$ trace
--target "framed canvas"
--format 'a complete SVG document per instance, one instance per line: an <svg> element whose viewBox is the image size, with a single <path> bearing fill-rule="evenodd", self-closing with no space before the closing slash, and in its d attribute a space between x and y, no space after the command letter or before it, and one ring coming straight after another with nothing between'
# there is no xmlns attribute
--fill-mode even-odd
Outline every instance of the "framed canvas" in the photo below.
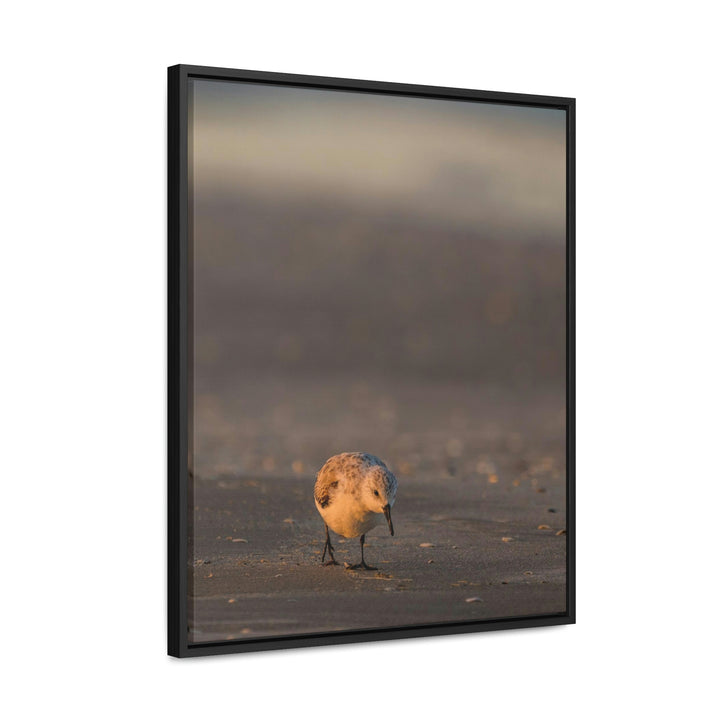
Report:
<svg viewBox="0 0 720 720"><path fill-rule="evenodd" d="M180 65L169 68L169 258L168 653L179 657L572 623L575 618L574 405L574 99Z"/></svg>

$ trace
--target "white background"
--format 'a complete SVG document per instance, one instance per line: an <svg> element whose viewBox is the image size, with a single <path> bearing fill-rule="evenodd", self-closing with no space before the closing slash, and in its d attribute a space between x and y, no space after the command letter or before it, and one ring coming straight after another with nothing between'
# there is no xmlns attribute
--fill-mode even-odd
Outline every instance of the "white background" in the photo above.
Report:
<svg viewBox="0 0 720 720"><path fill-rule="evenodd" d="M2 609L3 703L10 717L298 717L465 717L520 718L669 716L708 717L717 711L718 465L719 147L717 27L710 2L277 3L205 2L39 2L8 5L2 23L1 277L2 337ZM179 661L165 657L165 299L166 65L196 64L578 97L578 505L578 625L567 627Z"/></svg>

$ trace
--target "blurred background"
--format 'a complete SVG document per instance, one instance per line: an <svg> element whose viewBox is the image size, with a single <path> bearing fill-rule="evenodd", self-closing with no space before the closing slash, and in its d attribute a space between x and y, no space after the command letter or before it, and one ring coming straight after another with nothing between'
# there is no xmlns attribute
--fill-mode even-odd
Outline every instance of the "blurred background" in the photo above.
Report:
<svg viewBox="0 0 720 720"><path fill-rule="evenodd" d="M471 474L513 478L540 465L564 479L565 389L565 113L558 110L212 81L194 81L191 93L191 221L193 246L194 384L193 465L196 477L313 475L328 456L344 450L365 450L381 456L401 475L446 479Z"/></svg>

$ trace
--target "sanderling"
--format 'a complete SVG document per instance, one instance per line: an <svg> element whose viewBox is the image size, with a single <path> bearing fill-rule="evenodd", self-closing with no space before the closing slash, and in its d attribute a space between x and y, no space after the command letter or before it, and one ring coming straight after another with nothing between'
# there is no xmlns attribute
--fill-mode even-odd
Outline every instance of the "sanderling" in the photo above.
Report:
<svg viewBox="0 0 720 720"><path fill-rule="evenodd" d="M315 504L325 523L326 539L321 561L327 565L337 565L330 540L329 529L346 538L360 537L361 563L354 565L345 565L349 569L360 569L377 570L365 564L364 555L365 533L382 522L381 515L385 516L392 536L394 532L390 511L396 496L397 480L384 463L378 458L370 454L361 452L350 452L336 455L327 460L318 474L314 489ZM331 559L325 563L326 552Z"/></svg>

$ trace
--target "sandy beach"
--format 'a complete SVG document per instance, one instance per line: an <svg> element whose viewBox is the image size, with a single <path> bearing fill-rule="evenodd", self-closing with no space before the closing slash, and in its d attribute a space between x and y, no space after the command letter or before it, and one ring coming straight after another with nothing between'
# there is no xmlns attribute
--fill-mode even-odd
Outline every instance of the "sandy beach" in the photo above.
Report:
<svg viewBox="0 0 720 720"><path fill-rule="evenodd" d="M255 173L246 165L253 143L236 147L237 155L215 151L218 126L256 128L264 138L271 130L261 116L247 116L247 104L216 95L214 85L196 89L194 150L191 395L188 611L190 642L199 643L565 612L566 523L564 125L517 116L514 124L453 106L452 135L462 127L470 140L454 145L444 140L436 155L428 154L425 132L403 104L368 109L368 123L401 119L402 135L390 134L393 160L381 174L387 158L356 124L339 123L333 153L349 148L355 154L346 162L280 152L270 177L266 152ZM330 455L361 450L382 458L400 482L393 514L395 537L379 526L367 536L366 558L377 573L320 566L325 529L311 497L316 473ZM359 562L359 541L333 538L339 561ZM542 205L517 207L519 182L534 184ZM495 146L480 176L464 150ZM307 116L313 142L331 131ZM343 117L350 117L341 97L324 98ZM394 152L407 133L419 133L399 158ZM395 178L377 195L374 190L380 177ZM370 177L358 183L359 158ZM299 104L315 113L315 97ZM539 173L526 160L537 152ZM298 135L278 129L278 141ZM555 174L548 173L548 157L555 158Z"/></svg>
<svg viewBox="0 0 720 720"><path fill-rule="evenodd" d="M363 414L358 396L367 400L390 390L348 391L348 412L355 420L355 440L362 443L363 430L398 474L399 489L393 515L396 537L380 526L367 537L366 558L378 571L349 571L341 567L323 567L320 562L325 530L312 500L314 474L291 454L293 446L300 443L312 457L321 457L328 430L314 422L299 426L302 442L291 434L266 443L276 451L272 457L258 454L254 471L195 479L191 522L189 622L191 642L198 643L273 636L558 613L565 612L565 496L564 443L558 437L558 413L539 399L531 406L526 395L518 406L506 392L489 422L479 423L468 398L486 407L494 407L488 393L470 393L470 386L443 387L424 395L447 430L438 433L410 385L393 384L396 419L406 427L429 424L404 434L387 433L384 445L376 424ZM333 537L338 561L358 562L359 541ZM257 417L255 443L272 433L273 418ZM465 407L474 422L464 426L457 416L451 424L451 407ZM342 390L325 382L326 393L342 403ZM367 402L368 413L377 412L378 402ZM425 452L413 452L414 443Z"/></svg>

